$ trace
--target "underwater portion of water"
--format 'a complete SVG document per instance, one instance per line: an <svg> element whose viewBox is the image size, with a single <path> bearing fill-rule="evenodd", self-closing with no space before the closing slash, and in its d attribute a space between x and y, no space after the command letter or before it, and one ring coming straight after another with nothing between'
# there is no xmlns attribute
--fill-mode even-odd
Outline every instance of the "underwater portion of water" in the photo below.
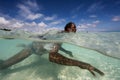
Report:
<svg viewBox="0 0 120 80"><path fill-rule="evenodd" d="M88 33L83 32L75 34L70 33L69 35L65 35L61 37L61 35L58 36L58 35L54 37L55 36L49 36L48 40L49 39L60 39L64 41L65 41L62 46L64 48L70 51L72 51L74 57L71 57L64 53L65 52L60 51L58 52L65 56L70 58L85 62L90 63L90 64L104 72L105 74L104 76L100 76L100 75L96 73L97 74L95 78L89 71L88 71L75 66L66 66L53 63L49 62L48 58L48 54L43 54L45 55L39 56L34 54L30 56L24 60L12 66L7 69L0 71L0 80L120 80L120 36L119 38L120 32L100 32ZM5 60L14 55L15 54L16 54L28 45L32 43L32 41L30 40L25 40L24 38L22 39L0 39L0 60ZM73 44L65 43L67 41L71 43ZM43 37L48 37L48 35L46 35ZM84 47L79 47L79 46L83 46ZM93 50L90 49L95 49Z"/></svg>

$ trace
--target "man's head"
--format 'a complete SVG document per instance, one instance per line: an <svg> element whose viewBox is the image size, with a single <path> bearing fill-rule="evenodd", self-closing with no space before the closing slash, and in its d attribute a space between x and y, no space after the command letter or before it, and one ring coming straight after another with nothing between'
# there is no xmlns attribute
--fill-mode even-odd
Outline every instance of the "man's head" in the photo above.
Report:
<svg viewBox="0 0 120 80"><path fill-rule="evenodd" d="M68 22L70 23L67 23L64 29L65 32L76 32L76 25L72 22Z"/></svg>

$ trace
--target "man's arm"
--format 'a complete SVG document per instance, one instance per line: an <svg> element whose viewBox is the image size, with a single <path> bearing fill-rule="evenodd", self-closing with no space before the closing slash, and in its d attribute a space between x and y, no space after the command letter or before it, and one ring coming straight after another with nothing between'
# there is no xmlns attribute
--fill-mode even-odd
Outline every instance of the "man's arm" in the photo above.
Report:
<svg viewBox="0 0 120 80"><path fill-rule="evenodd" d="M88 70L95 76L96 76L94 72L94 71L100 74L100 75L104 75L104 73L98 69L89 64L84 62L71 59L64 56L58 53L59 46L55 45L57 46L53 46L55 47L50 51L49 56L49 60L52 62L63 65L72 66L77 66L83 69L87 69Z"/></svg>
<svg viewBox="0 0 120 80"><path fill-rule="evenodd" d="M73 55L71 51L65 50L67 49L62 48L62 46L60 46L60 50L64 52L70 56L73 57Z"/></svg>

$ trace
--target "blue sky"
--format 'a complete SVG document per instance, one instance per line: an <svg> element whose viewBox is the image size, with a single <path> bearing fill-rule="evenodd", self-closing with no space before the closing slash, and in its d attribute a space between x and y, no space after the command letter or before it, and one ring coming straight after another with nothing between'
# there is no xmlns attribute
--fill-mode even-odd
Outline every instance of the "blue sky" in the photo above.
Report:
<svg viewBox="0 0 120 80"><path fill-rule="evenodd" d="M120 0L79 0L0 0L0 28L15 28L19 29L39 31L39 30L44 28L57 29L63 29L66 24L67 23L71 21L75 23L78 29L78 30L83 31L120 31Z"/></svg>

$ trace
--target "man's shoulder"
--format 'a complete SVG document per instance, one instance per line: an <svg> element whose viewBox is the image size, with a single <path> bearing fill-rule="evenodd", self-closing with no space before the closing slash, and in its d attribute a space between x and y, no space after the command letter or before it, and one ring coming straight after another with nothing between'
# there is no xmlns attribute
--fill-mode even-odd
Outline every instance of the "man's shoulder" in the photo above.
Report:
<svg viewBox="0 0 120 80"><path fill-rule="evenodd" d="M66 33L66 31L62 30L62 31L57 32L59 33Z"/></svg>

